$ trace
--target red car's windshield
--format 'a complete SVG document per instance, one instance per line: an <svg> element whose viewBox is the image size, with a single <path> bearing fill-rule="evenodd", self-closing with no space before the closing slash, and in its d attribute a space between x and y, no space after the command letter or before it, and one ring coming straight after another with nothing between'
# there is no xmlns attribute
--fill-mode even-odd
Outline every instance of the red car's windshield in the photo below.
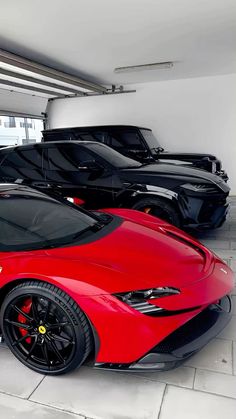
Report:
<svg viewBox="0 0 236 419"><path fill-rule="evenodd" d="M64 204L52 198L37 192L29 194L18 190L6 190L0 192L0 251L13 251L30 250L44 248L52 246L58 246L72 242L84 233L95 228L98 223L97 219L79 210L72 206Z"/></svg>

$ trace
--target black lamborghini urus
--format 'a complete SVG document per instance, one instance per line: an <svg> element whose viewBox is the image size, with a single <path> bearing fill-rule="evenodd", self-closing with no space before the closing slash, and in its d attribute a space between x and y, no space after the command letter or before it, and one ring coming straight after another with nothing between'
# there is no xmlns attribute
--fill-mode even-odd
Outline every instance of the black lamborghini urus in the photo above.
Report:
<svg viewBox="0 0 236 419"><path fill-rule="evenodd" d="M86 208L93 209L108 207L120 207L136 209L159 217L179 227L199 229L219 227L225 220L228 206L227 199L230 189L221 177L203 170L159 162L142 164L121 154L107 146L98 142L84 141L59 141L22 146L10 147L0 150L0 181L23 183L41 189L50 194L55 192L64 197L79 198L83 200Z"/></svg>

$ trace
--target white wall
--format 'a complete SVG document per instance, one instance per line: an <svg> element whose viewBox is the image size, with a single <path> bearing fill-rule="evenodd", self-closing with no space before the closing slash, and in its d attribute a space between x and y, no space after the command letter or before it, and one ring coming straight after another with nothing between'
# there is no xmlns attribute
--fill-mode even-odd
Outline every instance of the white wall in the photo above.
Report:
<svg viewBox="0 0 236 419"><path fill-rule="evenodd" d="M186 79L152 83L138 84L128 88L136 88L136 93L117 95L57 100L51 103L49 109L49 128L76 126L80 126L108 124L131 124L153 128L154 133L159 139L164 148L175 151L206 152L214 154L221 158L223 165L230 177L231 194L236 195L236 74L220 76Z"/></svg>

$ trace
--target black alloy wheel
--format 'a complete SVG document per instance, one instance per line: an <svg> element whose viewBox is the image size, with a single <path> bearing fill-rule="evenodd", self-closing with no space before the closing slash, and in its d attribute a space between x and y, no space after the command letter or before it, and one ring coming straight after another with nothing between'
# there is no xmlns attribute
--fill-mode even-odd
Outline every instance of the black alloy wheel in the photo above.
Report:
<svg viewBox="0 0 236 419"><path fill-rule="evenodd" d="M50 284L36 281L28 281L15 287L6 297L3 303L1 311L1 325L4 337L8 346L15 356L24 364L28 367L40 373L55 375L63 374L72 370L82 364L92 349L93 342L89 323L87 319L76 303L64 292Z"/></svg>
<svg viewBox="0 0 236 419"><path fill-rule="evenodd" d="M133 209L141 211L159 218L166 221L171 224L176 225L174 226L179 227L181 226L181 222L179 214L176 208L171 204L159 198L143 198L145 199L141 199L134 204Z"/></svg>

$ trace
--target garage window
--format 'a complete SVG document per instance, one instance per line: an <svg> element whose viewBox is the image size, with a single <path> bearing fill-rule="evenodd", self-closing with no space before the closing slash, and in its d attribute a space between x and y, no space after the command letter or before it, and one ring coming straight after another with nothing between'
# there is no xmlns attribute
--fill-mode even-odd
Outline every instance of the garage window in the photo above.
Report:
<svg viewBox="0 0 236 419"><path fill-rule="evenodd" d="M26 118L11 116L0 115L0 147L27 144L31 143L40 142L42 137L41 131L43 130L43 120L39 119Z"/></svg>

